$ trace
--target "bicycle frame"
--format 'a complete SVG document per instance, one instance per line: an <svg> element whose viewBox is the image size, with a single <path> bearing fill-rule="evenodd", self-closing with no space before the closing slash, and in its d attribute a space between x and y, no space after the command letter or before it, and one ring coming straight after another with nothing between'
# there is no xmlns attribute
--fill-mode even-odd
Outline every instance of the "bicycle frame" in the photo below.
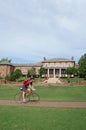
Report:
<svg viewBox="0 0 86 130"><path fill-rule="evenodd" d="M34 93L32 89L30 92L28 91L27 90L25 94L26 98L27 98L31 96L32 95L33 97L33 93Z"/></svg>
<svg viewBox="0 0 86 130"><path fill-rule="evenodd" d="M35 92L32 90L30 92L26 91L25 94L26 103L27 102L35 102L40 100L40 96ZM18 104L19 102L22 103L23 101L22 90L20 93L19 91L16 95L15 93L14 99Z"/></svg>

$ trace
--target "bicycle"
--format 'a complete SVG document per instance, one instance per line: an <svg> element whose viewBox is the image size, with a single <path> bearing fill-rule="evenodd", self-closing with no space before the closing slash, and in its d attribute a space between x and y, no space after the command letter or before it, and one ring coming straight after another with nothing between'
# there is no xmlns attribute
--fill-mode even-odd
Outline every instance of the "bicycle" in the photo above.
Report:
<svg viewBox="0 0 86 130"><path fill-rule="evenodd" d="M38 93L37 93L33 90L31 88L31 92L30 93L27 91L26 90L25 97L26 103L29 102L36 102L40 101L40 97ZM15 94L14 97L15 102L19 103L23 103L22 90L21 91Z"/></svg>

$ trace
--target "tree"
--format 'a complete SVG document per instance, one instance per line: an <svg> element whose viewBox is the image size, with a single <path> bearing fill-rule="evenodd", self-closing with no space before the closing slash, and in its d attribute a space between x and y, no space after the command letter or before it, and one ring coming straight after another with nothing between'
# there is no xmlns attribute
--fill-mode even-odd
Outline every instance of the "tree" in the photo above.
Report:
<svg viewBox="0 0 86 130"><path fill-rule="evenodd" d="M0 63L3 62L7 62L11 63L11 59L6 58L2 58L1 60L0 58Z"/></svg>
<svg viewBox="0 0 86 130"><path fill-rule="evenodd" d="M39 71L40 76L43 77L41 76L46 74L46 69L42 67L41 67Z"/></svg>
<svg viewBox="0 0 86 130"><path fill-rule="evenodd" d="M78 73L78 69L74 67L70 67L66 69L67 74L72 75L72 74L75 75Z"/></svg>
<svg viewBox="0 0 86 130"><path fill-rule="evenodd" d="M82 55L78 62L79 66L79 71L80 77L81 77L85 78L86 74L86 53L83 55Z"/></svg>
<svg viewBox="0 0 86 130"><path fill-rule="evenodd" d="M21 77L22 75L22 73L20 69L17 69L14 71L16 79Z"/></svg>
<svg viewBox="0 0 86 130"><path fill-rule="evenodd" d="M33 66L32 68L28 70L27 76L30 77L34 77L36 74L36 70Z"/></svg>
<svg viewBox="0 0 86 130"><path fill-rule="evenodd" d="M10 77L9 75L6 79L10 80L11 81L16 81L16 79L20 78L22 75L22 73L20 69L16 69L16 70L11 72Z"/></svg>

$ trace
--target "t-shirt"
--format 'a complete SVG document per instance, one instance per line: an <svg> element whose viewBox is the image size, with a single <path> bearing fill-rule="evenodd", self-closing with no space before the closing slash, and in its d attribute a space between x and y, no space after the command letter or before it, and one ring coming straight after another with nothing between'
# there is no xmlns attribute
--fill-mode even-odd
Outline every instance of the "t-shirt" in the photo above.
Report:
<svg viewBox="0 0 86 130"><path fill-rule="evenodd" d="M32 85L32 80L26 80L23 82L23 86L26 87L30 85L31 83Z"/></svg>

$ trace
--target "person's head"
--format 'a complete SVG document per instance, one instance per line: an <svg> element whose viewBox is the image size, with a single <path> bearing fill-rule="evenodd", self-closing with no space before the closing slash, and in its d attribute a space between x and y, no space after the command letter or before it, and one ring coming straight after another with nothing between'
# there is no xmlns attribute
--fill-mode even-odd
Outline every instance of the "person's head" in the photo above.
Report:
<svg viewBox="0 0 86 130"><path fill-rule="evenodd" d="M33 74L30 78L30 80L33 80L34 79Z"/></svg>

